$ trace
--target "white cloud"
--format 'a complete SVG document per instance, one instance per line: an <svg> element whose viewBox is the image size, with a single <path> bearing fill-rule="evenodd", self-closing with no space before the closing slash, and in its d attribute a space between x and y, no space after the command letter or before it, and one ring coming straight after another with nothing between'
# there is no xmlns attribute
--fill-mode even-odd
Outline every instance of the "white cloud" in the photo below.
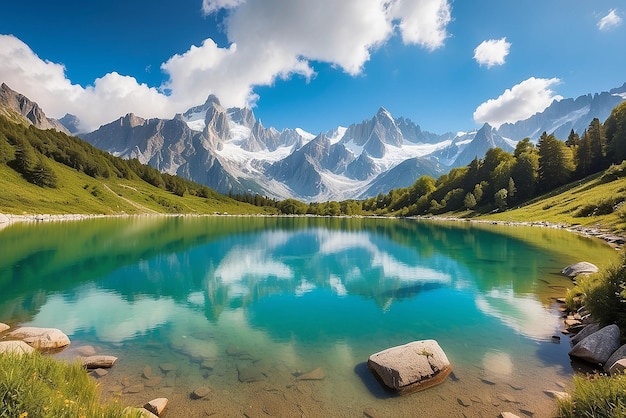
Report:
<svg viewBox="0 0 626 418"><path fill-rule="evenodd" d="M547 107L555 100L561 100L562 96L556 95L549 87L560 83L560 79L556 78L547 79L531 77L514 86L510 89L506 89L498 98L489 100L478 106L473 115L474 119L477 123L483 123L487 122L494 127L498 127L503 124L508 122L513 123L517 121L526 119L538 112L542 111Z"/></svg>
<svg viewBox="0 0 626 418"><path fill-rule="evenodd" d="M400 19L399 26L404 44L417 44L425 47L431 50L441 47L448 36L446 28L451 19L451 4L446 0L411 1L405 0L392 3L392 14L394 18Z"/></svg>
<svg viewBox="0 0 626 418"><path fill-rule="evenodd" d="M202 10L205 15L208 15L217 11L221 9L231 9L235 8L244 2L246 0L202 0Z"/></svg>
<svg viewBox="0 0 626 418"><path fill-rule="evenodd" d="M611 9L607 15L601 18L597 25L600 30L609 30L620 25L623 19L617 14L616 9Z"/></svg>
<svg viewBox="0 0 626 418"><path fill-rule="evenodd" d="M161 86L153 87L138 83L135 78L113 72L96 79L92 85L84 88L71 82L66 76L63 65L42 60L23 42L12 36L0 36L0 79L12 88L39 103L49 116L60 117L67 112L77 115L81 121L81 129L90 130L132 111L142 117L170 117L206 100L209 94L215 94L226 107L253 105L258 98L253 91L256 86L271 86L278 78L287 79L297 74L309 80L315 77L312 61L328 63L352 75L360 74L372 51L384 44L393 36L400 34L405 44L416 44L432 50L442 46L447 36L446 28L451 19L449 0L291 0L202 0L202 13L210 14L222 9L230 9L224 23L229 46L219 46L211 39L204 40L200 46L193 45L185 52L174 55L160 66L169 78Z"/></svg>
<svg viewBox="0 0 626 418"><path fill-rule="evenodd" d="M495 65L502 65L505 63L505 59L509 52L511 44L506 41L506 37L497 40L493 39L484 41L475 48L473 57L479 65L486 65L488 69Z"/></svg>
<svg viewBox="0 0 626 418"><path fill-rule="evenodd" d="M0 35L0 79L13 89L35 101L42 107L48 116L61 117L67 112L79 116L82 126L86 129L97 128L100 124L109 122L129 112L152 116L164 117L173 116L173 103L156 89L137 83L136 79L113 72L95 80L93 85L86 88L72 83L66 76L64 66L40 59L22 40L10 35Z"/></svg>

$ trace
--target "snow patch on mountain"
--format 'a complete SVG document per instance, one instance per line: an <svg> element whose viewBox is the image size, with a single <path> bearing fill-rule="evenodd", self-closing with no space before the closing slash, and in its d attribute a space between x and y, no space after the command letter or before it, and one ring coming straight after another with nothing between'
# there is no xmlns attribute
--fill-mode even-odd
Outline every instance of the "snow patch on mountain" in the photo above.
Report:
<svg viewBox="0 0 626 418"><path fill-rule="evenodd" d="M307 143L315 138L315 135L304 130L300 128L296 128L295 130L297 134L301 136Z"/></svg>
<svg viewBox="0 0 626 418"><path fill-rule="evenodd" d="M343 138L348 128L340 126L326 134L331 144L334 144L340 142Z"/></svg>

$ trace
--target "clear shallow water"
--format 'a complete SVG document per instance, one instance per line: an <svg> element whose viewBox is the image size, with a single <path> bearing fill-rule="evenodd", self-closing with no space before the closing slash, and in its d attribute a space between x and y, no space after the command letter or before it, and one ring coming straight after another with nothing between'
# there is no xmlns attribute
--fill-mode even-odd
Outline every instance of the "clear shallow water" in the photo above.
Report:
<svg viewBox="0 0 626 418"><path fill-rule="evenodd" d="M616 258L615 251L593 240L558 230L383 219L181 217L165 218L146 217L12 226L0 232L0 322L61 328L70 337L73 345L59 356L71 358L80 346L91 345L100 353L116 355L121 359L108 375L99 380L105 394L133 406L162 395L170 399L168 416L362 416L364 409L385 416L493 416L504 410L548 417L554 404L542 391L561 390L571 374L566 337L560 345L551 341L562 327L551 298L563 296L571 282L557 274L565 266L583 259L603 266ZM370 353L418 339L437 339L453 365L454 376L438 387L400 399L383 391L364 365ZM193 401L188 394L202 384L212 388L210 396ZM297 375L322 368L324 380L302 382ZM142 374L146 365L158 379L149 382ZM164 363L172 363L177 369L166 374L160 369Z"/></svg>

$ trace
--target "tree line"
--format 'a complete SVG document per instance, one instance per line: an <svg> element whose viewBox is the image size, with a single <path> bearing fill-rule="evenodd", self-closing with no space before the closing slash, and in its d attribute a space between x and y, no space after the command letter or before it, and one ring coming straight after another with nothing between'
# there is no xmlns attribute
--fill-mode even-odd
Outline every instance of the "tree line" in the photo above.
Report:
<svg viewBox="0 0 626 418"><path fill-rule="evenodd" d="M465 167L455 168L437 179L427 176L420 177L411 187L394 189L387 193L363 200L352 200L340 202L305 203L292 199L276 202L276 206L282 213L324 215L385 215L412 216L470 210L483 213L495 210L502 211L553 190L570 182L604 170L613 164L619 164L626 159L626 101L615 108L603 124L595 117L581 136L572 130L565 142L544 131L536 145L527 138L520 140L512 154L499 148L489 149L483 158L476 158Z"/></svg>

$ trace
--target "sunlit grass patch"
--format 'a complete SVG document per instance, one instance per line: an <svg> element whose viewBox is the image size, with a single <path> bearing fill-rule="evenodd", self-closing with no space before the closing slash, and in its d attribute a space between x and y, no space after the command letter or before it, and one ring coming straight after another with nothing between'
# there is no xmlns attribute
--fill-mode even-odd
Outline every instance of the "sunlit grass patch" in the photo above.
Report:
<svg viewBox="0 0 626 418"><path fill-rule="evenodd" d="M47 417L89 418L94 417L109 418L118 417L139 417L139 414L125 414L122 407L116 403L101 404L95 381L88 376L84 368L78 363L68 364L40 354L36 352L30 355L18 355L10 353L0 354L0 417L4 418Z"/></svg>

